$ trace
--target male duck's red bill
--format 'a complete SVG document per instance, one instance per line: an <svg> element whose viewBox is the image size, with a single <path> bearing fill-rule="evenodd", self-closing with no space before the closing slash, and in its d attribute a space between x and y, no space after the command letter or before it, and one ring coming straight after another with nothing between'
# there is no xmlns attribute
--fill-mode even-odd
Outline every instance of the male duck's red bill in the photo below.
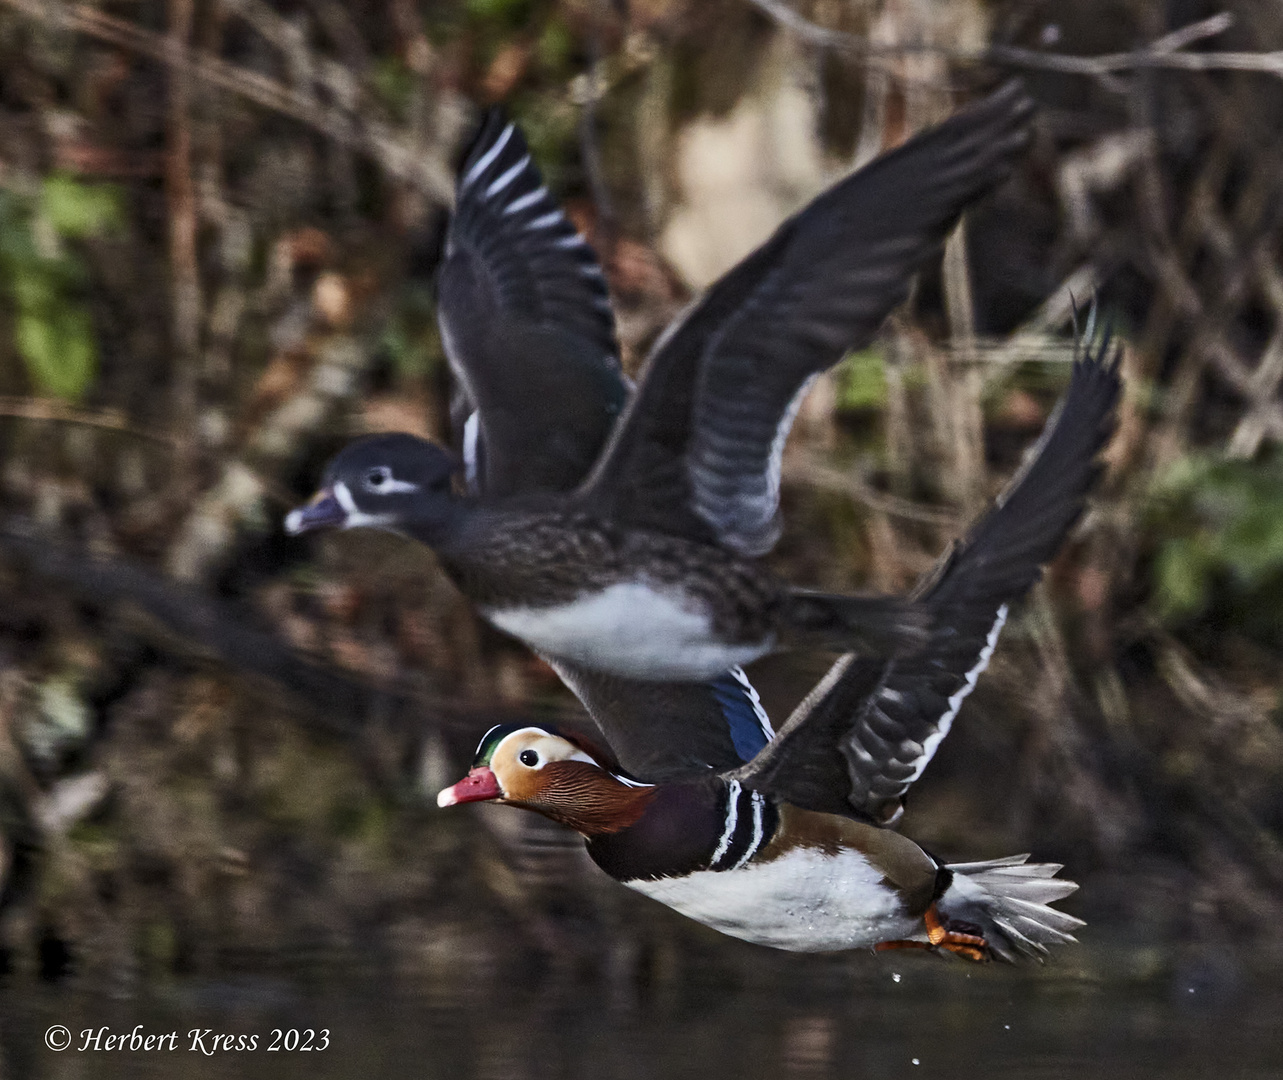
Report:
<svg viewBox="0 0 1283 1080"><path fill-rule="evenodd" d="M464 803L498 799L502 797L502 792L494 772L487 765L474 768L461 780L452 786L444 789L437 795L438 806L443 808Z"/></svg>

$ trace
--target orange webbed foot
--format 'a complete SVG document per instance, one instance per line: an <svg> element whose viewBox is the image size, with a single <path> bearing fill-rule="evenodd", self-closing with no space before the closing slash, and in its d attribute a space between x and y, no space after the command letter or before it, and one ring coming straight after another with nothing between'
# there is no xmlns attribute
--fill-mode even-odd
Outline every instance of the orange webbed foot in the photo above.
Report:
<svg viewBox="0 0 1283 1080"><path fill-rule="evenodd" d="M949 930L941 919L934 903L927 910L924 917L929 942L933 946L977 962L982 962L988 959L988 944L983 936L956 932Z"/></svg>
<svg viewBox="0 0 1283 1080"><path fill-rule="evenodd" d="M983 962L989 959L988 944L984 937L949 930L941 919L933 903L923 915L929 941L897 940L878 943L874 948L877 952L905 949L915 949L931 951L943 950L976 962Z"/></svg>
<svg viewBox="0 0 1283 1080"><path fill-rule="evenodd" d="M877 943L874 947L874 951L878 952L905 949L913 949L933 951L935 947L929 943L911 940L894 940Z"/></svg>

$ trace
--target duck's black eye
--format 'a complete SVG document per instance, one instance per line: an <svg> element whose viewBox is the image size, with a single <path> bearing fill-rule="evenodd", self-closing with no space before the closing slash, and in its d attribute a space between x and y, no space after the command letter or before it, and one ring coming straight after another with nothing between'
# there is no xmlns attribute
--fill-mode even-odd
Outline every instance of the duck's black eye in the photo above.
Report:
<svg viewBox="0 0 1283 1080"><path fill-rule="evenodd" d="M393 479L391 470L385 466L368 469L363 480L364 485L368 490L379 492L385 489Z"/></svg>
<svg viewBox="0 0 1283 1080"><path fill-rule="evenodd" d="M521 752L518 757L519 762L528 767L534 767L538 765L540 760L538 753L530 749L526 749Z"/></svg>

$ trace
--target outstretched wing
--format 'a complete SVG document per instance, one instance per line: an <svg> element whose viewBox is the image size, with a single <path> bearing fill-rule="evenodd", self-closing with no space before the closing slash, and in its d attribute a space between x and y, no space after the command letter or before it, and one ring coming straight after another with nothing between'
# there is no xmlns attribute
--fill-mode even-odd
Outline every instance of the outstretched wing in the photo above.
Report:
<svg viewBox="0 0 1283 1080"><path fill-rule="evenodd" d="M492 495L569 490L579 483L597 458L629 390L619 366L605 282L591 252L544 189L519 131L496 110L489 113L462 167L439 285L441 323L450 363L467 401L457 422L474 493ZM709 683L632 682L557 664L558 672L593 717L625 771L651 782L734 768L753 757L774 733L754 689L738 668Z"/></svg>
<svg viewBox="0 0 1283 1080"><path fill-rule="evenodd" d="M1093 354L1089 348L1075 364L1069 389L1024 467L967 537L952 549L920 592L920 598L937 617L926 647L913 655L886 662L843 656L784 724L776 740L735 776L747 785L808 809L861 816L885 823L898 818L901 798L925 768L990 659L1010 606L1039 579L1042 565L1053 557L1082 511L1086 497L1100 470L1095 458L1113 431L1114 407L1122 386L1107 334Z"/></svg>
<svg viewBox="0 0 1283 1080"><path fill-rule="evenodd" d="M447 358L475 415L464 435L465 458L482 469L475 487L499 496L538 490L564 490L579 482L596 458L627 397L606 283L595 255L545 189L521 132L497 110L490 110L461 166L438 284L438 317Z"/></svg>
<svg viewBox="0 0 1283 1080"><path fill-rule="evenodd" d="M769 550L777 539L780 459L793 414L810 379L871 339L890 310L906 298L913 274L937 253L965 206L1004 180L1027 139L1032 102L1015 82L845 179L782 225L772 238L715 284L684 320L663 337L648 360L639 389L581 496L616 520L685 533L753 556Z"/></svg>

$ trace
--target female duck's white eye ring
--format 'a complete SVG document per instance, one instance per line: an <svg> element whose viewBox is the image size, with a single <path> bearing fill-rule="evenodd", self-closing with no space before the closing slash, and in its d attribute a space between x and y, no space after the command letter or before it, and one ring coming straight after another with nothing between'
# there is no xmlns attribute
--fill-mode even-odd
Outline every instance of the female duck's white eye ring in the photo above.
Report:
<svg viewBox="0 0 1283 1080"><path fill-rule="evenodd" d="M539 754L534 749L525 749L518 755L518 759L521 764L528 767L533 768L538 766L540 762Z"/></svg>
<svg viewBox="0 0 1283 1080"><path fill-rule="evenodd" d="M419 485L413 482L396 479L390 467L386 466L376 466L366 470L360 479L361 485L364 489L373 493L382 495L412 493L419 491Z"/></svg>
<svg viewBox="0 0 1283 1080"><path fill-rule="evenodd" d="M391 469L382 466L369 469L363 478L363 485L366 489L377 493L386 490L390 487L393 478Z"/></svg>

